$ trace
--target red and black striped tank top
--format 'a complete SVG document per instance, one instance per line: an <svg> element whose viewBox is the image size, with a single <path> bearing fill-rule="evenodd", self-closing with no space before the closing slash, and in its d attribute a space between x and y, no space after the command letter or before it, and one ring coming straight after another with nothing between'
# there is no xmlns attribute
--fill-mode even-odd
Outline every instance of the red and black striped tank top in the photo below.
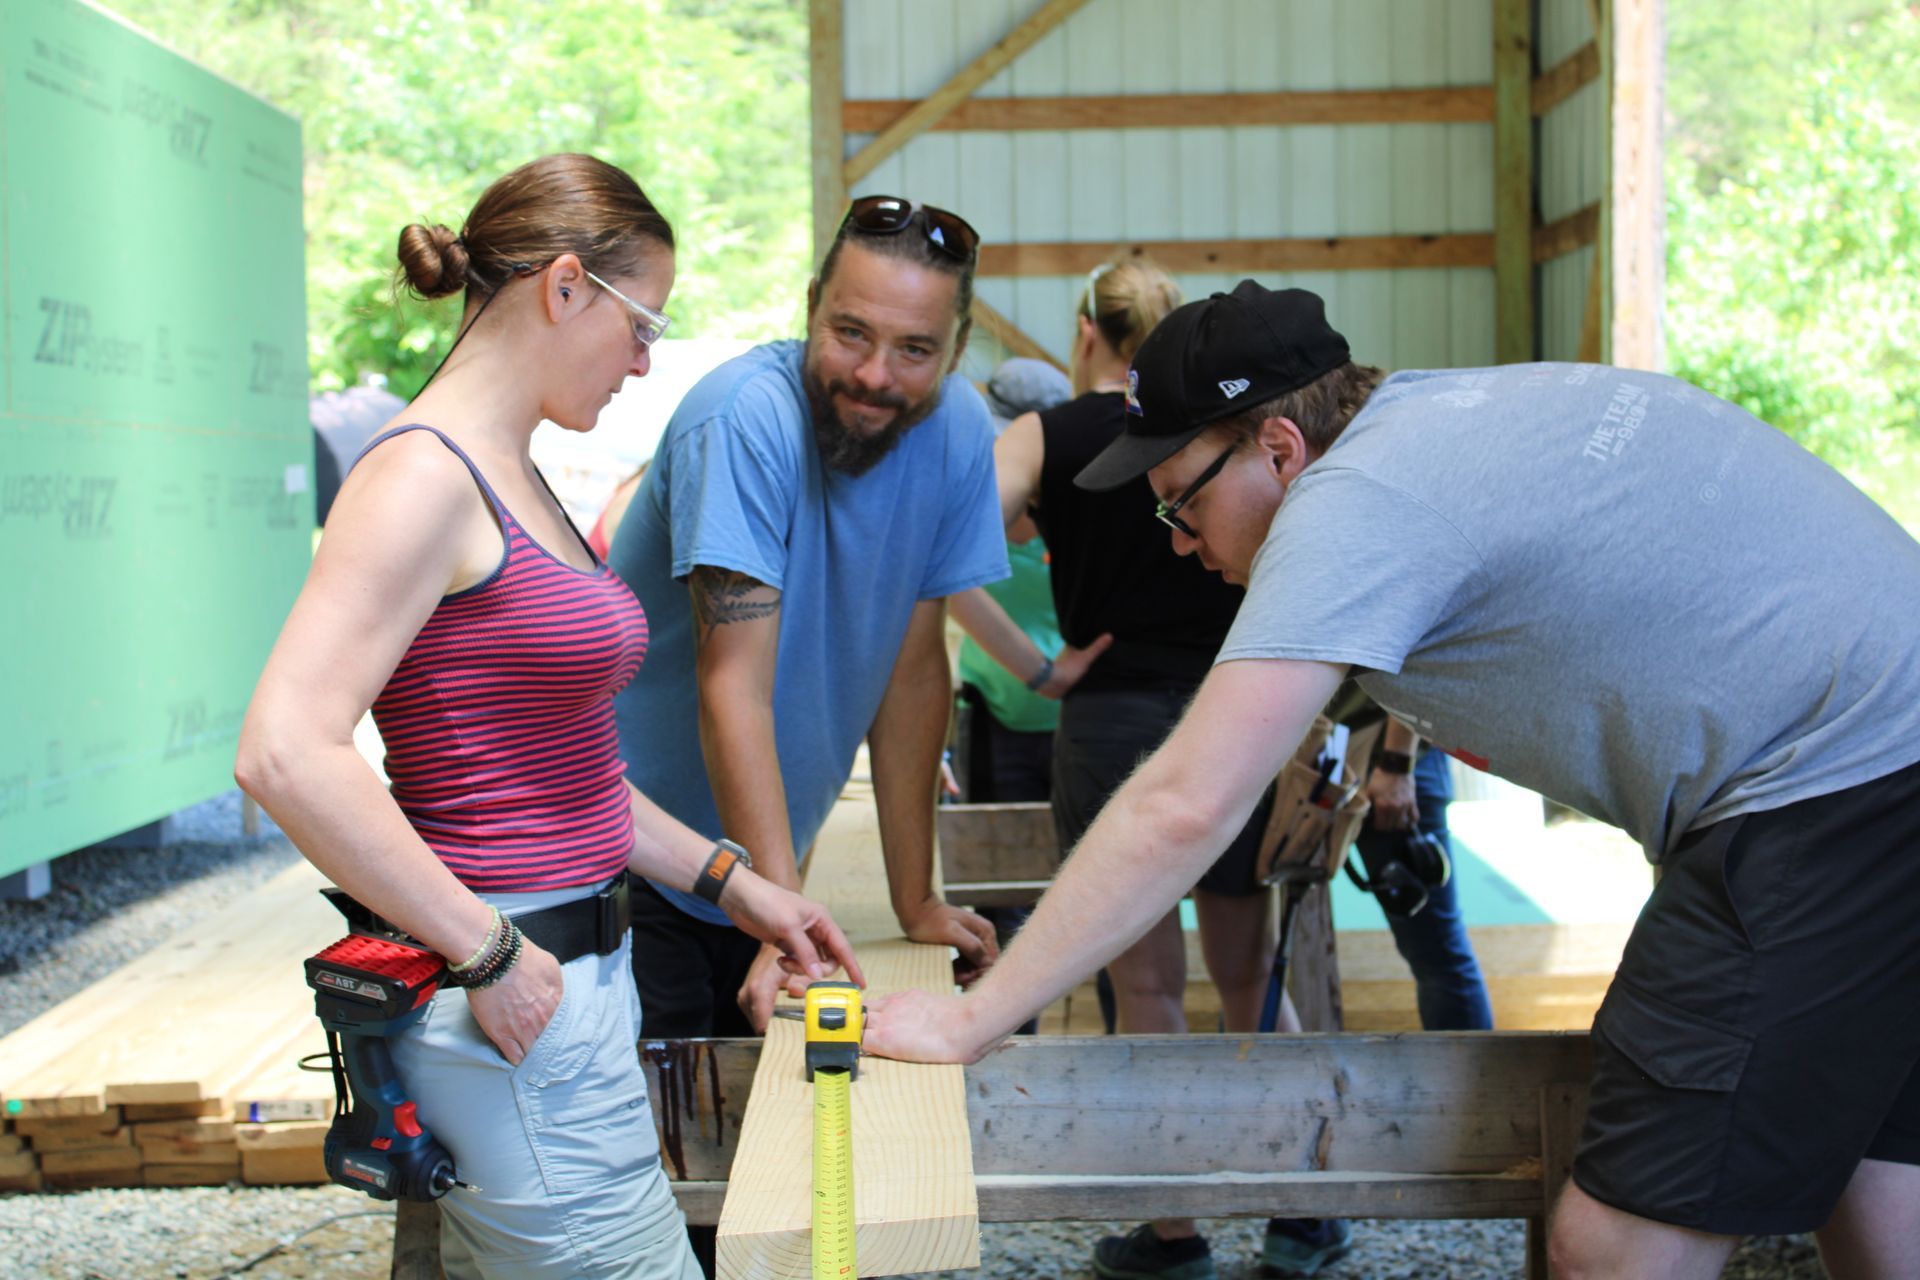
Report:
<svg viewBox="0 0 1920 1280"><path fill-rule="evenodd" d="M514 519L473 462L446 436L430 426L402 426L375 439L367 449L408 430L430 430L466 463L498 520L506 544L500 564L483 582L443 597L406 652L371 710L384 742L392 795L419 834L466 886L480 891L519 892L595 884L623 870L633 842L632 820L615 725L612 696L633 678L645 654L649 633L643 609L625 584L596 556L596 568L584 572L548 554Z"/></svg>

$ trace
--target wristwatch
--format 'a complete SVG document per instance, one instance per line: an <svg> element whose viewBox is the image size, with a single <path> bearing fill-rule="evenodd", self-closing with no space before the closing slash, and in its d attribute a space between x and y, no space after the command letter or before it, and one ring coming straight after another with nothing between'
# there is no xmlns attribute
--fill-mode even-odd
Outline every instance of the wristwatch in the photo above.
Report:
<svg viewBox="0 0 1920 1280"><path fill-rule="evenodd" d="M1409 774L1413 766L1413 757L1410 753L1387 750L1381 750L1376 757L1375 767L1381 772L1389 775L1402 776Z"/></svg>
<svg viewBox="0 0 1920 1280"><path fill-rule="evenodd" d="M751 867L751 857L747 850L735 842L723 838L718 840L693 886L694 894L718 907L726 881L737 866Z"/></svg>

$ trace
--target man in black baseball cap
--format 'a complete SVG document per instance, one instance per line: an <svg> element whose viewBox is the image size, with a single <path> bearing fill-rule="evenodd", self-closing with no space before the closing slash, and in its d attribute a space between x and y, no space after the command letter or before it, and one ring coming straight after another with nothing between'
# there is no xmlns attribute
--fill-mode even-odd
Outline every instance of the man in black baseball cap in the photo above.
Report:
<svg viewBox="0 0 1920 1280"><path fill-rule="evenodd" d="M1662 869L1592 1031L1594 1070L1585 1123L1550 1238L1557 1275L1715 1277L1740 1236L1815 1233L1832 1275L1920 1276L1920 949L1911 944L1920 890L1920 544L1839 474L1740 408L1674 378L1599 365L1533 364L1393 373L1353 365L1313 296L1246 285L1172 313L1136 352L1135 426L1079 477L1100 488L1146 471L1174 545L1248 587L1217 660L1170 738L1103 807L1013 946L965 998L910 992L869 1002L866 1049L930 1062L969 1060L1144 933L1239 828L1346 674L1395 718L1460 758L1627 830Z"/></svg>
<svg viewBox="0 0 1920 1280"><path fill-rule="evenodd" d="M1176 309L1159 324L1136 353L1128 376L1126 432L1077 475L1075 484L1092 491L1111 490L1174 455L1212 423L1307 385L1350 362L1347 340L1327 323L1322 298L1304 289L1270 291L1251 280L1243 280L1235 289Z"/></svg>

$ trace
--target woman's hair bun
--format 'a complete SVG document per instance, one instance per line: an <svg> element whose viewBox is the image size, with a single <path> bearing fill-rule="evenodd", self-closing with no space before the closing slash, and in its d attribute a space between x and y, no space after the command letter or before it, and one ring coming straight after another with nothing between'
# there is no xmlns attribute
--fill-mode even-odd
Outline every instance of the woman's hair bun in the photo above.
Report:
<svg viewBox="0 0 1920 1280"><path fill-rule="evenodd" d="M422 299L434 299L461 291L468 285L469 254L464 244L452 230L443 225L425 226L417 223L406 226L399 235L398 256L406 285L411 292Z"/></svg>

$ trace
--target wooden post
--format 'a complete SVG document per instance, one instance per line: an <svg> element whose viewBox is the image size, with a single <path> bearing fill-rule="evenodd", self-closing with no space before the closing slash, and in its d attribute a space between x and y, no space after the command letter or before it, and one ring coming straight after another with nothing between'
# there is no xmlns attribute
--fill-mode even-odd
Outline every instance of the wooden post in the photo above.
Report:
<svg viewBox="0 0 1920 1280"><path fill-rule="evenodd" d="M844 65L843 0L810 0L809 45L812 132L811 137L813 239L813 262L817 269L832 241L847 200L843 174L845 144L842 120Z"/></svg>
<svg viewBox="0 0 1920 1280"><path fill-rule="evenodd" d="M394 1242L389 1280L443 1280L439 1251L440 1213L437 1203L401 1200L396 1205Z"/></svg>
<svg viewBox="0 0 1920 1280"><path fill-rule="evenodd" d="M1658 371L1665 363L1662 315L1664 272L1664 178L1662 166L1662 85L1664 66L1664 0L1612 0L1606 6L1606 37L1603 54L1610 71L1608 219L1605 242L1612 305L1608 357L1613 364Z"/></svg>
<svg viewBox="0 0 1920 1280"><path fill-rule="evenodd" d="M1609 289L1610 229L1613 224L1611 192L1612 100L1610 23L1605 0L1588 0L1587 6L1594 34L1592 45L1597 51L1599 76L1607 103L1602 122L1602 149L1608 157L1608 180L1603 182L1600 201L1601 213L1599 232L1594 244L1577 354L1582 363L1604 363L1610 357L1609 308Z"/></svg>
<svg viewBox="0 0 1920 1280"><path fill-rule="evenodd" d="M1573 1156L1584 1120L1589 1091L1585 1084L1553 1083L1542 1087L1540 1093L1541 1172L1543 1213L1528 1220L1527 1241L1527 1275L1530 1280L1546 1280L1551 1274L1547 1249L1552 1214L1561 1193L1570 1179Z"/></svg>
<svg viewBox="0 0 1920 1280"><path fill-rule="evenodd" d="M1532 13L1530 0L1494 0L1495 134L1495 195L1496 359L1503 364L1535 359L1533 229Z"/></svg>
<svg viewBox="0 0 1920 1280"><path fill-rule="evenodd" d="M1296 911L1292 950L1288 970L1288 986L1305 1032L1339 1032L1344 1024L1329 883L1321 882L1309 888Z"/></svg>

